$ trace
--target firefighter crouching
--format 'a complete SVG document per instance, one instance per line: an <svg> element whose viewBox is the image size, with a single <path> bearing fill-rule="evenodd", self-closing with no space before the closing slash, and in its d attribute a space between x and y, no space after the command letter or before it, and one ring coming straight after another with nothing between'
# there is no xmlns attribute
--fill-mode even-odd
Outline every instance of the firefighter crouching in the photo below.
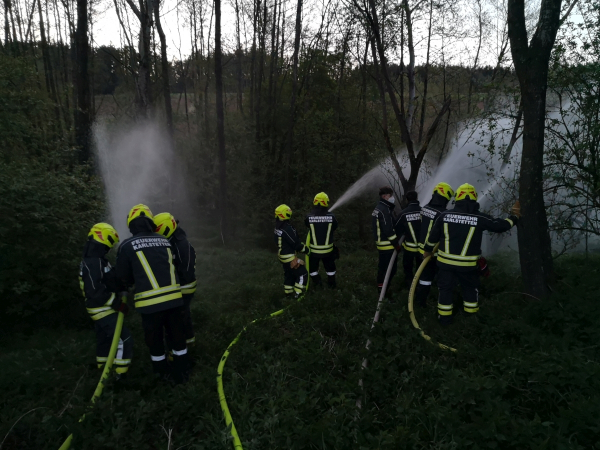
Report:
<svg viewBox="0 0 600 450"><path fill-rule="evenodd" d="M481 255L481 244L483 232L488 231L500 233L510 230L517 222L520 215L520 209L518 201L512 208L510 217L504 219L494 218L486 214L479 212L476 189L471 184L463 184L456 190L456 201L454 209L440 213L434 224L424 247L424 257L430 256L434 246L439 242L437 264L439 269L438 280L439 295L438 302L438 318L442 326L452 323L453 306L452 295L457 280L462 290L464 311L468 313L476 313L479 309L478 298L479 276L478 260Z"/></svg>
<svg viewBox="0 0 600 450"><path fill-rule="evenodd" d="M135 285L135 307L141 314L145 340L150 352L154 372L164 381L179 383L186 382L188 375L188 358L184 332L185 313L179 279L175 265L177 260L169 241L163 236L154 232L155 226L152 213L147 206L141 204L133 207L129 213L127 223L133 236L120 245L117 257L117 276L128 286ZM170 368L165 352L164 335L165 328L172 341L173 363Z"/></svg>
<svg viewBox="0 0 600 450"><path fill-rule="evenodd" d="M303 261L297 258L296 251L310 255L310 249L306 247L299 237L295 228L291 225L290 221L292 214L292 210L287 205L283 204L275 208L275 222L274 237L278 247L278 259L282 264L284 272L284 290L286 296L300 297L305 291L308 274Z"/></svg>
<svg viewBox="0 0 600 450"><path fill-rule="evenodd" d="M188 240L185 231L179 226L179 222L168 212L157 214L154 218L154 222L156 226L155 232L164 236L168 239L174 253L178 262L176 266L178 276L184 305L184 329L187 347L194 345L195 341L194 329L191 314L190 305L196 291L197 285L195 272L196 258L196 253L194 248ZM170 336L167 336L167 343L171 346Z"/></svg>
<svg viewBox="0 0 600 450"><path fill-rule="evenodd" d="M422 255L424 252L424 246L431 232L434 223L438 216L447 209L447 204L454 195L454 192L450 185L444 182L440 182L435 187L430 202L425 206L421 208L421 229L419 239L419 250ZM426 301L430 291L433 280L437 271L437 264L432 260L425 267L420 277L416 290L416 303L422 307L426 307Z"/></svg>
<svg viewBox="0 0 600 450"><path fill-rule="evenodd" d="M418 242L420 235L421 226L420 205L417 192L413 191L406 192L405 198L408 202L408 206L400 212L397 218L395 226L396 234L398 238L405 237L402 246L404 251L403 256L403 267L405 278L404 277L405 288L409 291L413 278L415 265L417 270L421 262L421 254L419 251Z"/></svg>
<svg viewBox="0 0 600 450"><path fill-rule="evenodd" d="M377 285L379 293L381 293L387 269L390 263L394 250L401 251L398 240L394 227L394 221L393 212L395 205L395 200L393 196L393 191L390 186L385 186L379 189L380 199L372 214L372 221L373 231L379 255L377 279ZM397 258L393 264L392 271L390 277L390 283L397 270Z"/></svg>
<svg viewBox="0 0 600 450"><path fill-rule="evenodd" d="M122 301L121 295L117 294L119 289L116 273L106 258L107 254L113 246L119 242L118 234L112 226L106 223L98 223L91 228L84 248L82 261L80 265L80 286L84 296L87 310L95 324L97 342L96 359L98 368L102 368L107 361L116 327L118 312L127 313L127 306ZM122 378L127 371L131 362L133 351L133 339L129 330L123 326L115 358L113 364L118 377Z"/></svg>
<svg viewBox="0 0 600 450"><path fill-rule="evenodd" d="M315 196L313 203L314 207L305 219L305 224L309 229L309 242L310 254L309 259L310 275L315 287L321 286L322 282L319 272L319 264L322 260L327 276L327 281L330 288L336 288L336 267L335 260L339 256L337 248L333 243L333 235L338 226L337 220L333 214L328 211L329 199L326 193L322 192Z"/></svg>

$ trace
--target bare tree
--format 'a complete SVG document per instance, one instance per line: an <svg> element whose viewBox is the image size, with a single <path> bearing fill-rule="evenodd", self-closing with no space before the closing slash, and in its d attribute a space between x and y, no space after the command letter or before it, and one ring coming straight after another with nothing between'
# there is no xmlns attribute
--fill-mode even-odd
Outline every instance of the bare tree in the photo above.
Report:
<svg viewBox="0 0 600 450"><path fill-rule="evenodd" d="M76 88L75 134L76 139L76 143L79 149L79 159L80 163L84 163L88 161L91 153L90 148L91 127L92 119L90 87L89 70L89 52L88 29L88 0L77 0L77 26L74 37L75 51L75 77L74 81Z"/></svg>
<svg viewBox="0 0 600 450"><path fill-rule="evenodd" d="M164 98L165 106L166 126L171 139L172 140L174 136L174 130L172 109L170 88L169 71L169 63L167 55L167 50L166 37L161 24L160 15L160 0L153 0L155 21L161 45L161 54L162 88Z"/></svg>
<svg viewBox="0 0 600 450"><path fill-rule="evenodd" d="M224 238L229 236L227 183L226 158L224 123L223 88L222 59L221 28L221 0L215 0L215 52L214 56L215 64L216 107L219 172L219 202L222 234Z"/></svg>
<svg viewBox="0 0 600 450"><path fill-rule="evenodd" d="M519 254L524 285L527 294L544 299L549 293L548 286L551 282L554 274L548 223L544 201L543 184L544 150L544 135L546 108L546 94L550 57L560 23L560 15L562 0L544 0L541 4L537 26L529 41L525 17L525 0L508 0L508 32L513 60L521 91L521 101L523 112L523 144L519 184L519 196L523 216L518 225Z"/></svg>

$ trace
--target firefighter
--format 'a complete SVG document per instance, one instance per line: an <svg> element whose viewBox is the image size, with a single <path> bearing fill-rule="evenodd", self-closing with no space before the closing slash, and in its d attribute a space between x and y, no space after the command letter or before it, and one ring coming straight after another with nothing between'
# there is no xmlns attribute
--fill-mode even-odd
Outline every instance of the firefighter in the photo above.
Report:
<svg viewBox="0 0 600 450"><path fill-rule="evenodd" d="M155 233L155 226L152 213L146 205L140 204L133 207L128 214L127 223L133 236L126 240L120 245L117 257L117 276L128 286L135 285L135 307L141 314L145 340L150 352L154 372L165 381L177 383L186 382L188 374L188 358L184 332L185 328L185 313L179 279L175 265L178 261L168 240L162 235ZM164 328L172 340L173 363L171 368L166 357L164 342Z"/></svg>
<svg viewBox="0 0 600 450"><path fill-rule="evenodd" d="M372 221L373 231L379 255L377 282L378 291L381 293L387 269L392 258L395 248L398 252L402 249L398 243L399 240L396 234L394 227L395 222L393 212L395 205L395 200L393 196L393 190L388 185L380 188L379 193L380 199L372 214ZM397 259L394 260L390 280L395 275L397 268Z"/></svg>
<svg viewBox="0 0 600 450"><path fill-rule="evenodd" d="M179 225L179 221L174 218L170 213L161 213L154 216L154 222L156 226L156 232L166 237L169 241L178 261L176 268L178 273L185 312L185 320L184 327L187 348L195 344L195 338L190 308L190 304L196 290L197 284L195 272L196 258L196 253L194 248L188 240L185 232ZM170 345L170 337L167 340Z"/></svg>
<svg viewBox="0 0 600 450"><path fill-rule="evenodd" d="M430 233L436 218L443 212L446 211L447 204L454 195L454 191L450 185L444 182L440 182L435 187L430 202L421 209L421 229L419 239L419 253L424 254L424 245ZM431 288L432 282L437 271L437 266L434 261L430 261L424 269L420 277L416 292L416 303L422 307L426 307L426 301Z"/></svg>
<svg viewBox="0 0 600 450"><path fill-rule="evenodd" d="M102 368L107 361L116 327L118 312L128 313L127 305L122 302L122 296L117 294L119 288L115 271L105 257L113 246L119 242L119 237L115 229L107 223L98 223L93 226L88 234L88 239L84 247L79 276L80 284L88 313L94 322L97 341L96 359L98 368ZM129 330L123 326L121 333L115 358L113 363L118 377L122 378L127 372L133 355L133 339Z"/></svg>
<svg viewBox="0 0 600 450"><path fill-rule="evenodd" d="M402 246L404 250L403 257L403 268L405 277L404 281L406 290L410 289L414 273L414 265L418 269L421 262L421 256L418 246L418 242L420 235L421 226L420 205L417 192L413 191L409 191L404 195L409 205L401 211L396 220L395 228L398 238L405 236Z"/></svg>
<svg viewBox="0 0 600 450"><path fill-rule="evenodd" d="M322 259L327 276L327 281L330 288L336 288L336 268L335 259L337 259L338 253L337 247L333 245L333 234L338 226L337 220L333 214L328 211L329 199L327 193L321 192L314 197L313 203L314 207L305 219L305 224L309 229L310 242L309 240L310 255L309 259L310 275L315 287L321 286L322 282L319 272L319 264Z"/></svg>
<svg viewBox="0 0 600 450"><path fill-rule="evenodd" d="M278 257L283 266L284 274L284 290L287 297L293 296L298 299L305 291L308 274L304 266L304 262L295 256L297 251L310 256L310 249L308 249L299 237L297 232L290 222L292 211L287 205L283 204L275 208L275 222L274 237L278 247Z"/></svg>
<svg viewBox="0 0 600 450"><path fill-rule="evenodd" d="M500 233L510 230L517 222L520 215L520 209L518 201L511 209L511 215L505 219L494 218L486 214L479 212L476 189L471 184L463 184L456 190L456 201L454 209L440 213L433 226L424 246L424 258L430 255L436 243L440 242L437 259L437 264L439 269L438 280L439 295L438 302L438 318L441 325L451 324L453 308L452 293L457 281L460 285L462 290L464 311L472 314L479 310L478 298L479 276L478 261L481 255L481 244L483 232L488 231Z"/></svg>

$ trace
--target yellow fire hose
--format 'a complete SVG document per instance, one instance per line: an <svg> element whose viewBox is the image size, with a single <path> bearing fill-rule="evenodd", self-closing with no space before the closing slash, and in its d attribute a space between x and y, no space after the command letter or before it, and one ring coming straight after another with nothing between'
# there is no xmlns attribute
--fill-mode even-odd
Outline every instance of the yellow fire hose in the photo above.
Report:
<svg viewBox="0 0 600 450"><path fill-rule="evenodd" d="M442 349L447 350L454 352L458 352L456 349L437 342L433 341L431 337L424 333L424 332L420 327L418 323L414 314L414 310L413 306L414 296L416 291L416 287L419 281L421 275L429 261L433 258L430 256L424 259L417 271L413 279L409 293L408 300L408 309L411 321L413 325L420 333L423 338L427 341L437 346ZM432 254L436 252L438 248L439 244L438 244L433 248Z"/></svg>
<svg viewBox="0 0 600 450"><path fill-rule="evenodd" d="M230 431L233 441L233 446L234 450L243 450L242 444L234 424L227 402L223 386L223 371L228 357L232 348L239 340L248 327L255 323L280 315L294 303L268 315L254 320L243 328L229 345L223 355L218 366L217 373L217 389L220 403L226 424ZM305 264L307 272L307 281L305 293L300 296L297 301L299 302L303 299L305 294L308 289L310 280L309 257L305 256ZM310 239L310 231L306 241L306 247L309 247Z"/></svg>
<svg viewBox="0 0 600 450"><path fill-rule="evenodd" d="M104 386L104 380L108 379L109 374L117 351L124 319L124 315L122 312L118 312L118 317L109 354L103 371L94 393L91 399L91 403L94 404L97 399L101 396ZM71 433L58 450L65 450L69 449L74 435ZM127 299L124 295L121 302L126 303ZM85 414L80 418L79 422L82 422L85 418Z"/></svg>

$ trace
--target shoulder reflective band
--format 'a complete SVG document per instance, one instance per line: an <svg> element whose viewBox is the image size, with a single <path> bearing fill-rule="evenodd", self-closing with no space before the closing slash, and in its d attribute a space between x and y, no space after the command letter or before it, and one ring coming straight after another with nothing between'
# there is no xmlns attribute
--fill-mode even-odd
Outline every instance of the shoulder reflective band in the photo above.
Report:
<svg viewBox="0 0 600 450"><path fill-rule="evenodd" d="M454 352L458 352L456 349L445 345L438 342L433 341L431 337L424 333L424 332L420 327L418 323L414 314L413 301L414 303L414 296L416 291L416 287L419 281L421 275L426 266L429 262L432 256L428 256L428 257L424 259L416 273L413 279L409 293L408 300L408 309L411 321L415 329L417 329L422 337L427 341L437 346L442 349L447 350ZM434 248L432 252L433 254L438 249L439 243Z"/></svg>
<svg viewBox="0 0 600 450"><path fill-rule="evenodd" d="M234 450L243 450L242 444L229 409L226 398L223 385L223 373L226 362L232 348L239 340L248 327L253 324L280 315L288 308L294 304L292 303L284 308L268 315L264 317L255 319L243 328L229 345L222 356L217 369L217 389L220 403L227 428L228 428L232 437L232 442ZM305 293L298 298L298 302L301 301L308 290L310 277L308 277ZM308 273L309 271L309 259L308 255L305 259L305 265ZM310 234L309 232L305 245L308 247L310 243ZM62 448L58 450L63 450Z"/></svg>
<svg viewBox="0 0 600 450"><path fill-rule="evenodd" d="M104 385L104 380L108 379L109 374L113 364L118 348L123 324L124 316L123 312L119 312L110 350L102 374L95 391L91 399L91 403L94 404L97 399L101 396ZM70 434L58 450L69 450L73 438L73 434ZM79 422L83 422L85 418L85 414L80 418ZM122 299L124 305L127 300L126 296L125 295Z"/></svg>

